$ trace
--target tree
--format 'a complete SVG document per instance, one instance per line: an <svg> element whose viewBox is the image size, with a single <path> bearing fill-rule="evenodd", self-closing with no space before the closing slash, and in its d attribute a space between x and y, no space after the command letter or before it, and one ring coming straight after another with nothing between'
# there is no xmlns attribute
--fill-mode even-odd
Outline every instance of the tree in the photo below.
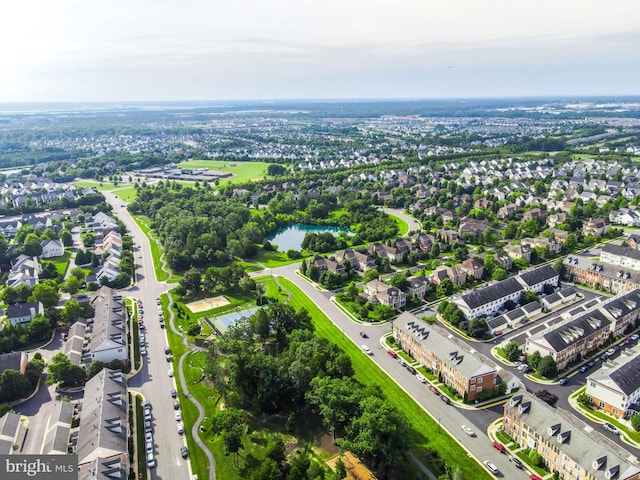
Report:
<svg viewBox="0 0 640 480"><path fill-rule="evenodd" d="M563 245L563 249L568 252L570 252L574 250L577 246L578 245L577 240L575 234L571 233L569 234L568 234L566 239Z"/></svg>
<svg viewBox="0 0 640 480"><path fill-rule="evenodd" d="M363 278L363 282L366 283L379 278L379 273L377 269L369 269L364 272Z"/></svg>
<svg viewBox="0 0 640 480"><path fill-rule="evenodd" d="M8 402L26 397L33 389L33 386L26 376L23 375L18 371L11 369L5 369L0 376L0 403Z"/></svg>
<svg viewBox="0 0 640 480"><path fill-rule="evenodd" d="M496 267L493 271L492 275L491 276L492 280L496 281L500 281L506 279L508 275L507 271L504 268L500 267Z"/></svg>
<svg viewBox="0 0 640 480"><path fill-rule="evenodd" d="M30 301L41 302L46 310L57 305L60 298L56 281L48 280L34 286L31 297L29 299Z"/></svg>
<svg viewBox="0 0 640 480"><path fill-rule="evenodd" d="M316 265L310 265L308 269L307 270L307 275L311 280L316 282L318 281L320 277L320 273Z"/></svg>
<svg viewBox="0 0 640 480"><path fill-rule="evenodd" d="M50 337L51 333L51 323L49 319L43 316L37 316L31 320L27 328L28 329L29 337L32 341L42 341Z"/></svg>
<svg viewBox="0 0 640 480"><path fill-rule="evenodd" d="M61 318L62 322L66 324L70 324L82 316L85 312L84 308L74 299L67 301L61 311Z"/></svg>
<svg viewBox="0 0 640 480"><path fill-rule="evenodd" d="M77 386L83 383L86 378L86 373L84 369L78 365L73 365L65 354L60 352L54 356L48 366L48 373L47 384L52 385L57 383L61 383L68 386Z"/></svg>
<svg viewBox="0 0 640 480"><path fill-rule="evenodd" d="M65 247L72 247L73 245L73 241L72 234L69 230L65 229L64 229L60 231L60 238L62 242Z"/></svg>
<svg viewBox="0 0 640 480"><path fill-rule="evenodd" d="M407 283L407 278L406 276L402 274L396 273L391 278L389 282L391 285L401 290L406 290L408 282Z"/></svg>
<svg viewBox="0 0 640 480"><path fill-rule="evenodd" d="M557 366L555 361L551 355L546 356L541 358L537 368L537 372L544 377L549 378L554 378L557 374Z"/></svg>
<svg viewBox="0 0 640 480"><path fill-rule="evenodd" d="M72 295L76 294L80 289L82 285L81 281L76 276L70 275L65 283L62 288L62 290Z"/></svg>
<svg viewBox="0 0 640 480"><path fill-rule="evenodd" d="M446 297L450 296L453 292L453 284L450 278L444 278L437 287L436 290L436 294L441 297Z"/></svg>
<svg viewBox="0 0 640 480"><path fill-rule="evenodd" d="M35 233L32 233L27 235L24 241L24 251L25 255L32 256L40 256L42 253L42 249L41 242L39 238Z"/></svg>
<svg viewBox="0 0 640 480"><path fill-rule="evenodd" d="M591 398L588 394L582 394L577 397L577 402L581 405L587 407L591 405Z"/></svg>
<svg viewBox="0 0 640 480"><path fill-rule="evenodd" d="M89 366L87 373L87 375L89 379L93 377L97 374L104 368L104 363L101 361L97 360L92 362Z"/></svg>
<svg viewBox="0 0 640 480"><path fill-rule="evenodd" d="M484 259L484 271L488 274L486 275L491 275L494 270L498 265L494 255L492 254L487 254Z"/></svg>
<svg viewBox="0 0 640 480"><path fill-rule="evenodd" d="M349 449L361 458L371 461L375 468L386 471L403 462L410 447L410 438L411 432L408 421L405 416L387 401L375 396L369 396L360 402L361 414L353 419L347 430L347 436L339 441L340 446Z"/></svg>
<svg viewBox="0 0 640 480"><path fill-rule="evenodd" d="M71 269L69 273L73 276L77 278L78 280L83 281L86 277L85 271L81 268L79 267L75 267Z"/></svg>
<svg viewBox="0 0 640 480"><path fill-rule="evenodd" d="M540 353L537 350L530 355L528 356L527 361L528 365L532 368L537 371L539 363L540 363L541 357Z"/></svg>
<svg viewBox="0 0 640 480"><path fill-rule="evenodd" d="M310 390L306 392L306 397L309 403L316 408L322 418L324 423L332 433L335 441L336 435L336 430L344 428L357 413L359 409L359 404L362 399L362 393L353 379L348 377L338 378L331 378L326 377L316 377L311 381Z"/></svg>
<svg viewBox="0 0 640 480"><path fill-rule="evenodd" d="M534 292L533 291L525 290L521 295L520 302L521 306L535 301L539 301L540 297Z"/></svg>
<svg viewBox="0 0 640 480"><path fill-rule="evenodd" d="M202 288L202 277L200 273L197 269L193 268L186 272L180 281L180 285L188 292L196 294L200 292Z"/></svg>
<svg viewBox="0 0 640 480"><path fill-rule="evenodd" d="M503 348L503 352L505 356L508 360L512 362L517 360L522 354L521 350L518 344L513 341L509 341Z"/></svg>
<svg viewBox="0 0 640 480"><path fill-rule="evenodd" d="M531 450L528 455L532 463L536 466L542 466L544 463L543 457L536 451L535 450Z"/></svg>
<svg viewBox="0 0 640 480"><path fill-rule="evenodd" d="M640 431L640 415L633 415L630 420L631 424L635 431Z"/></svg>

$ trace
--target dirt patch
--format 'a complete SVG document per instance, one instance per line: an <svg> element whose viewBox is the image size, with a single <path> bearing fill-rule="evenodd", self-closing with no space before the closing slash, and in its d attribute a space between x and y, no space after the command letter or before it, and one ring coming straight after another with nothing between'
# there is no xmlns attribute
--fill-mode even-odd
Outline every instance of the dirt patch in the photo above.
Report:
<svg viewBox="0 0 640 480"><path fill-rule="evenodd" d="M299 444L296 440L292 442L285 445L285 456L288 457L292 452L296 450Z"/></svg>
<svg viewBox="0 0 640 480"><path fill-rule="evenodd" d="M340 448L334 443L332 434L325 434L320 437L315 439L315 444L323 450L330 453L335 453L339 452Z"/></svg>
<svg viewBox="0 0 640 480"><path fill-rule="evenodd" d="M337 455L326 461L332 470L336 471L336 462L341 458L347 474L344 480L376 480L376 478L370 470L360 462L357 458L347 451L341 455Z"/></svg>
<svg viewBox="0 0 640 480"><path fill-rule="evenodd" d="M217 296L215 297L210 297L192 302L186 305L190 309L192 313L198 313L231 304L224 296Z"/></svg>

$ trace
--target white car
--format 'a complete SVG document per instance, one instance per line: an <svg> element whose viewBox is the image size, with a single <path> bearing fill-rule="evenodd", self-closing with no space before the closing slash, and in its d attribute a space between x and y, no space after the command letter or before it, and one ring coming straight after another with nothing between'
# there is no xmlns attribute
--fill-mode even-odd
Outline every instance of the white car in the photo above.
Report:
<svg viewBox="0 0 640 480"><path fill-rule="evenodd" d="M147 454L152 453L153 453L154 447L152 442L147 442L146 445L146 450Z"/></svg>
<svg viewBox="0 0 640 480"><path fill-rule="evenodd" d="M146 348L145 350L144 348L140 350L140 355L142 356L146 356L147 354Z"/></svg>
<svg viewBox="0 0 640 480"><path fill-rule="evenodd" d="M423 375L418 373L416 376L417 381L418 380L422 383L426 383L427 381L427 380Z"/></svg>
<svg viewBox="0 0 640 480"><path fill-rule="evenodd" d="M181 421L182 419L181 412L179 411L175 411L175 413L174 413L176 421Z"/></svg>
<svg viewBox="0 0 640 480"><path fill-rule="evenodd" d="M473 437L475 436L475 434L473 430L468 426L466 425L462 425L461 428L468 436Z"/></svg>
<svg viewBox="0 0 640 480"><path fill-rule="evenodd" d="M371 349L366 345L362 345L361 347L362 351L368 355L373 355L373 353Z"/></svg>
<svg viewBox="0 0 640 480"><path fill-rule="evenodd" d="M497 468L495 464L494 464L490 461L487 460L483 462L483 463L489 471L495 475L496 475L499 473L499 469Z"/></svg>
<svg viewBox="0 0 640 480"><path fill-rule="evenodd" d="M151 433L149 432L148 431L145 435L145 441L148 442L153 442L153 437Z"/></svg>
<svg viewBox="0 0 640 480"><path fill-rule="evenodd" d="M155 459L153 453L149 453L147 456L147 464L149 468L154 468L156 464Z"/></svg>
<svg viewBox="0 0 640 480"><path fill-rule="evenodd" d="M179 434L183 434L184 432L184 427L182 423L180 423L177 425L177 429Z"/></svg>
<svg viewBox="0 0 640 480"><path fill-rule="evenodd" d="M171 377L175 376L174 375L173 369L172 371L171 368L168 372L168 376Z"/></svg>

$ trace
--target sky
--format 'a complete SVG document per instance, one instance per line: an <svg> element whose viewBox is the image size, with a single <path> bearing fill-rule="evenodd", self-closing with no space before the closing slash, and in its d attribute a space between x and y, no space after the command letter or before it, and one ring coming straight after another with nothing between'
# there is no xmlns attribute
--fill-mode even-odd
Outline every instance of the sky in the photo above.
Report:
<svg viewBox="0 0 640 480"><path fill-rule="evenodd" d="M154 101L309 98L453 98L523 96L640 95L640 2L632 0L113 0L22 0L3 3L0 19L0 102L85 101Z"/></svg>

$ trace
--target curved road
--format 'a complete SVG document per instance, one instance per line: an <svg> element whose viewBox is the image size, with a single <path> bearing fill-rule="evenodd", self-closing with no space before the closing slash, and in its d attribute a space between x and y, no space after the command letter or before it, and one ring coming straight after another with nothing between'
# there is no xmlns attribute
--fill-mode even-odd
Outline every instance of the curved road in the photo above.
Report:
<svg viewBox="0 0 640 480"><path fill-rule="evenodd" d="M382 210L386 213L399 218L408 224L408 230L409 232L413 231L418 232L421 230L421 226L419 222L413 217L405 213L402 209L383 207Z"/></svg>
<svg viewBox="0 0 640 480"><path fill-rule="evenodd" d="M161 294L167 294L167 285L155 279L155 273L149 240L128 212L124 202L111 192L102 192L113 208L113 213L119 217L126 226L134 242L134 256L137 264L136 275L136 284L122 291L141 299L144 312L145 332L148 352L141 365L141 369L129 379L129 387L140 392L151 402L154 427L154 443L157 468L150 470L152 479L163 479L170 480L191 478L192 474L189 461L182 458L180 448L185 445L186 437L178 434L176 422L171 420L174 416L173 400L169 392L176 387L174 378L169 377L168 373L172 365L166 361L164 350L168 345L166 332L160 328L156 300ZM210 459L209 480L216 480L215 459L210 451L198 436L198 426L204 415L204 408L192 397L188 398L199 410L199 420L191 427L194 440ZM190 352L186 352L179 360L177 375L185 392L186 386L182 372L183 359ZM173 321L173 312L170 308L167 323L174 333L182 335L175 327ZM188 400L181 397L180 403ZM187 340L183 337L183 344Z"/></svg>

